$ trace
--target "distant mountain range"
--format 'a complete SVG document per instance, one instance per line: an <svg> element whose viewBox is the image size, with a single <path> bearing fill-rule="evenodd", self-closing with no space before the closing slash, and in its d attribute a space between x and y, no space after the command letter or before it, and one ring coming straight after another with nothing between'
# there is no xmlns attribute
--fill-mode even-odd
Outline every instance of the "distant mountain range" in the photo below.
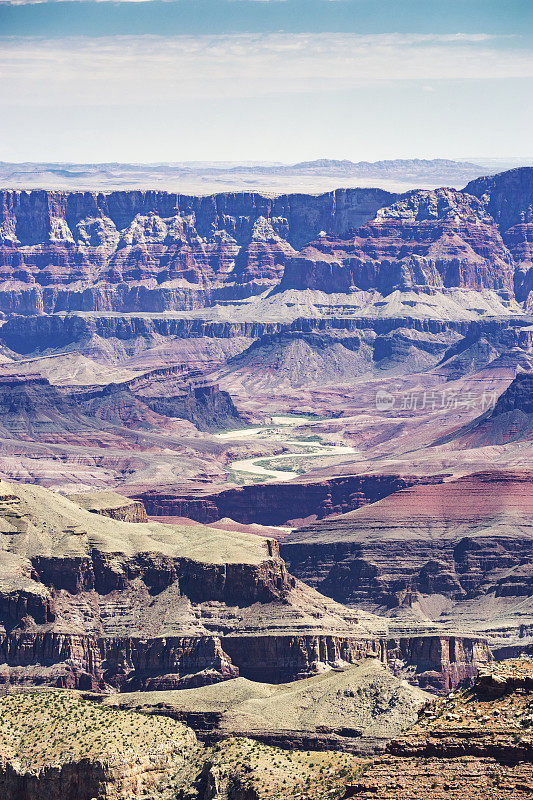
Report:
<svg viewBox="0 0 533 800"><path fill-rule="evenodd" d="M292 164L261 162L185 162L148 164L110 163L89 164L79 163L30 162L16 163L0 162L0 188L96 189L154 188L178 191L182 193L209 194L224 191L254 190L275 193L290 191L327 191L341 186L378 187L394 191L404 191L409 188L433 188L444 185L459 188L472 179L501 170L507 166L518 166L511 162L507 165L499 164L492 169L487 164L445 159L410 159L382 160L377 162L323 159Z"/></svg>

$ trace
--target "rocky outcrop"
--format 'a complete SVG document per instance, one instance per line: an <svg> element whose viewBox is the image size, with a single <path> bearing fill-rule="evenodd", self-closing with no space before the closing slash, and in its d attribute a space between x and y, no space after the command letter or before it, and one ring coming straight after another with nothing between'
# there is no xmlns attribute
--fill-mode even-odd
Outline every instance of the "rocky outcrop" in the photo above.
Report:
<svg viewBox="0 0 533 800"><path fill-rule="evenodd" d="M477 447L491 445L503 445L515 441L530 441L533 437L533 375L529 372L519 372L505 391L498 398L494 406L472 422L449 435L442 442L454 441L468 447Z"/></svg>
<svg viewBox="0 0 533 800"><path fill-rule="evenodd" d="M105 796L111 798L126 798L134 800L151 791L155 790L165 777L172 775L181 765L182 759L177 753L170 752L142 757L137 756L129 763L110 763L106 760L85 758L77 762L45 767L36 774L24 771L8 761L0 762L0 791L5 798L21 798L25 800L47 800L60 797L66 800L92 800L105 792Z"/></svg>
<svg viewBox="0 0 533 800"><path fill-rule="evenodd" d="M78 636L67 634L13 632L0 636L0 683L7 687L45 685L96 691L112 688L122 692L176 690L208 685L240 676L255 681L282 683L312 676L326 667L355 664L366 658L378 658L398 677L431 692L445 694L461 685L469 685L480 665L491 661L490 652L484 639L465 637L406 637L398 639L343 637L332 635L207 636L171 637L149 639Z"/></svg>
<svg viewBox="0 0 533 800"><path fill-rule="evenodd" d="M491 176L481 177L469 182L465 188L464 192L477 197L486 205L488 211L498 224L502 232L506 232L515 225L524 222L532 222L531 216L533 208L533 167L521 167Z"/></svg>
<svg viewBox="0 0 533 800"><path fill-rule="evenodd" d="M497 663L481 674L470 692L460 692L456 696L431 702L420 713L418 723L387 744L387 754L372 762L361 778L346 787L346 797L370 798L378 795L388 800L404 798L463 798L467 800L481 798L495 800L528 797L533 778L533 745L531 733L531 661ZM499 686L496 694L491 690L494 685Z"/></svg>
<svg viewBox="0 0 533 800"><path fill-rule="evenodd" d="M118 520L132 523L148 521L145 508L141 502L120 495L113 492L103 492L88 492L68 495L69 499L76 503L88 511L112 518Z"/></svg>
<svg viewBox="0 0 533 800"><path fill-rule="evenodd" d="M208 529L121 522L85 510L68 500L36 487L1 485L0 522L2 529L2 554L0 673L4 683L45 684L84 688L110 686L173 687L223 679L238 673L220 643L220 635L234 627L240 611L261 603L272 609L274 618L295 585L279 556L276 542L245 535L234 536ZM20 541L30 543L21 549Z"/></svg>
<svg viewBox="0 0 533 800"><path fill-rule="evenodd" d="M171 491L152 489L137 495L137 499L142 501L149 515L185 517L206 523L227 517L241 523L257 523L265 525L281 525L293 520L296 508L300 519L315 515L320 519L336 513L344 513L369 503L374 502L400 489L420 483L442 482L440 477L399 475L351 475L320 481L312 481L304 477L285 483L253 484L217 492L189 489L180 491L179 487Z"/></svg>
<svg viewBox="0 0 533 800"><path fill-rule="evenodd" d="M531 282L531 170L526 168L471 182L463 192L450 189L413 191L401 196L375 189L344 189L317 196L299 194L268 197L252 193L233 193L196 197L153 191L94 192L6 191L0 192L0 311L6 314L38 315L69 311L158 313L171 310L189 310L224 301L243 299L280 285L280 289L319 289L328 293L372 290L388 296L395 288L441 290L453 287L498 291L508 298L516 285L518 300L526 300Z"/></svg>
<svg viewBox="0 0 533 800"><path fill-rule="evenodd" d="M215 636L174 636L162 638L110 637L83 636L66 633L45 632L41 633L29 632L13 632L0 636L0 682L4 687L45 685L65 688L98 691L111 688L124 691L180 689L210 684L236 677L240 672L222 648L221 640Z"/></svg>
<svg viewBox="0 0 533 800"><path fill-rule="evenodd" d="M234 663L239 664L239 674L251 680L278 683L309 676L313 665L325 663L330 664L355 663L366 657L382 658L383 642L378 639L364 638L360 639L327 635L275 636L262 636L248 637L244 635L233 636L229 635L224 638L224 647Z"/></svg>
<svg viewBox="0 0 533 800"><path fill-rule="evenodd" d="M423 637L407 637L387 640L385 661L397 675L406 677L412 682L424 689L443 694L447 694L459 686L468 686L477 675L480 664L492 661L486 640L474 637L440 636L425 636Z"/></svg>
<svg viewBox="0 0 533 800"><path fill-rule="evenodd" d="M110 384L105 387L83 392L78 391L74 397L86 414L111 422L118 422L129 427L152 427L157 424L157 416L189 420L201 430L215 430L227 427L241 427L243 420L228 393L221 390L217 384L207 381L193 371L182 374L180 368L175 369L179 373L154 390L150 380L159 370L145 376L140 388L135 388L140 381L129 382L118 384ZM152 394L144 394L152 390ZM156 378L153 383L159 383Z"/></svg>
<svg viewBox="0 0 533 800"><path fill-rule="evenodd" d="M395 196L374 188L335 191L321 196L289 195L271 198L252 193L222 194L209 197L191 197L164 192L134 191L103 193L89 192L5 191L0 194L0 274L5 282L0 298L0 310L8 313L37 314L65 310L154 312L203 306L215 299L247 297L279 282L287 257L324 229L337 233L372 219L377 209Z"/></svg>
<svg viewBox="0 0 533 800"><path fill-rule="evenodd" d="M382 797L386 800L446 800L509 800L531 796L531 662L508 662L490 667L469 691L424 703L425 694L402 683L371 659L353 668L322 675L296 686L270 686L239 680L227 683L225 698L213 687L181 691L108 696L95 703L95 696L64 692L10 693L0 698L0 789L6 797L40 800L61 796L68 800L90 800L94 797L127 800L148 796L162 800L214 800L265 800L273 796L286 800L294 796ZM175 720L183 715L199 725L193 708L220 716L216 746L200 746L191 730ZM485 692L488 683L500 686L496 694ZM363 757L377 747L382 750L371 759ZM276 750L259 743L271 738ZM315 752L293 752L299 747L312 748ZM349 716L351 725L340 724Z"/></svg>
<svg viewBox="0 0 533 800"><path fill-rule="evenodd" d="M349 316L330 319L322 317L299 318L292 322L260 320L236 321L213 321L197 318L184 318L160 315L147 316L125 315L71 315L15 316L7 320L0 330L0 342L15 353L25 355L41 352L50 349L58 350L71 349L74 344L77 350L90 354L96 349L95 344L100 339L105 340L106 351L110 349L109 339L117 347L119 355L134 353L160 341L160 337L188 339L207 337L215 339L226 339L236 337L256 338L271 335L319 332L330 329L344 331L372 330L379 334L386 335L401 328L435 334L452 332L467 333L470 324L463 319L449 320L398 317L370 318ZM513 324L513 319L500 321L500 325Z"/></svg>
<svg viewBox="0 0 533 800"><path fill-rule="evenodd" d="M226 636L222 643L234 663L239 665L239 674L254 681L280 682L310 675L310 665L323 663L332 664L354 664L364 658L378 658L400 677L409 679L411 683L434 692L445 694L461 685L468 685L476 675L479 665L492 661L490 651L484 639L452 636L403 637L398 639L368 639L356 640L329 636L265 637Z"/></svg>
<svg viewBox="0 0 533 800"><path fill-rule="evenodd" d="M512 367L517 371L531 368L529 354L533 345L533 334L528 317L520 319L504 321L496 319L476 321L469 324L465 334L446 351L436 369L450 381L470 375L487 368L494 370Z"/></svg>
<svg viewBox="0 0 533 800"><path fill-rule="evenodd" d="M533 553L531 474L526 472L486 472L439 484L414 486L342 516L330 518L294 532L281 542L281 552L293 574L340 602L357 605L389 615L404 631L429 624L449 630L452 625L489 635L494 645L528 640L528 614L520 606L530 591L530 577L523 572Z"/></svg>
<svg viewBox="0 0 533 800"><path fill-rule="evenodd" d="M219 386L202 377L201 372L186 365L181 364L176 366L166 367L151 371L130 381L126 385L139 399L155 412L163 416L187 419L192 422L201 430L210 430L230 427L237 428L244 422L228 393L221 390Z"/></svg>
<svg viewBox="0 0 533 800"><path fill-rule="evenodd" d="M472 181L465 187L465 191L481 199L488 211L496 221L504 242L515 260L517 267L514 280L517 299L526 302L533 288L533 167L515 169L493 176L479 178Z"/></svg>
<svg viewBox="0 0 533 800"><path fill-rule="evenodd" d="M14 423L27 419L29 425L38 424L44 409L52 410L57 413L76 414L76 407L71 398L44 378L37 376L32 377L20 376L1 376L0 381L0 412L4 426L13 419Z"/></svg>
<svg viewBox="0 0 533 800"><path fill-rule="evenodd" d="M229 394L213 383L205 380L196 371L175 367L148 373L134 382L112 383L102 387L69 389L53 385L47 379L36 375L0 376L0 397L1 427L12 435L29 435L46 438L65 433L72 437L76 430L81 438L87 430L108 428L112 425L151 429L165 423L165 417L187 419L203 431L231 426L238 428L243 421ZM160 372L165 373L165 379L161 380Z"/></svg>
<svg viewBox="0 0 533 800"><path fill-rule="evenodd" d="M287 262L280 289L316 289L326 292L340 292L376 290L386 296L396 289L405 290L420 288L438 289L461 287L475 290L490 289L512 295L514 267L512 256L502 240L496 224L481 201L460 192L448 189L410 192L391 205L379 210L374 219L356 231L344 237L324 235Z"/></svg>
<svg viewBox="0 0 533 800"><path fill-rule="evenodd" d="M436 592L458 598L476 595L494 569L506 569L520 564L527 558L533 544L529 515L531 507L531 475L527 473L486 472L451 481L416 486L403 490L367 507L299 529L282 542L281 551L294 573L313 585L328 589L337 599L359 601L372 596L376 602L397 606L403 602L403 593L414 592L429 594ZM430 525L438 526L442 533L437 540L427 530ZM500 534L491 527L496 512L500 520ZM512 526L504 526L504 514L514 517ZM460 497L469 497L468 507L461 504Z"/></svg>
<svg viewBox="0 0 533 800"><path fill-rule="evenodd" d="M42 684L81 689L162 690L209 684L242 674L255 680L278 682L304 677L344 663L354 663L369 655L388 663L388 650L394 650L395 671L399 671L398 644L388 646L386 628L378 618L346 609L293 579L280 557L277 542L252 535L199 526L127 523L89 512L65 498L38 487L2 484L0 495L0 527L2 535L0 602L0 682L6 686ZM466 643L450 648L404 644L401 653L412 680L417 683L418 655L425 674L429 665L445 686L467 678L473 661L486 661L491 655L481 641L472 660Z"/></svg>

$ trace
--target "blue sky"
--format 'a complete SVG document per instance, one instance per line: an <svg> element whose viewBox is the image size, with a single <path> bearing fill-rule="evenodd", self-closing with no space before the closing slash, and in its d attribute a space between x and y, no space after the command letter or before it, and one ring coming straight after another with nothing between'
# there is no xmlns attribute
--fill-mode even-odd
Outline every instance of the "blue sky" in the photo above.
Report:
<svg viewBox="0 0 533 800"><path fill-rule="evenodd" d="M533 2L529 0L278 0L190 0L138 2L54 2L0 3L0 160L103 161L265 160L291 162L321 157L363 159L426 157L532 157Z"/></svg>

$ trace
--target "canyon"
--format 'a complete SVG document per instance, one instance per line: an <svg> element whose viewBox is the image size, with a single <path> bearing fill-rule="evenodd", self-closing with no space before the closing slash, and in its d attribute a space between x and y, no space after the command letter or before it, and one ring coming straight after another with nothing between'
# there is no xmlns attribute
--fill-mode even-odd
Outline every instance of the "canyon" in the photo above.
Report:
<svg viewBox="0 0 533 800"><path fill-rule="evenodd" d="M531 473L495 472L488 471L432 485L419 485L398 491L377 502L340 516L333 516L290 534L281 544L281 552L293 574L342 603L386 614L399 629L417 624L429 631L433 625L483 632L496 652L503 646L509 654L514 647L517 653L532 650L531 605L531 563L533 548Z"/></svg>
<svg viewBox="0 0 533 800"><path fill-rule="evenodd" d="M202 744L184 724L174 719L173 693L147 693L144 704L138 696L123 696L124 708L98 702L90 693L46 691L15 693L0 698L1 715L0 786L5 794L41 800L59 793L68 800L89 800L96 796L131 799L142 796L184 800L264 800L272 795L281 798L340 798L381 796L395 800L406 798L522 798L531 795L531 693L533 682L531 660L504 661L481 672L472 688L449 698L425 701L417 697L418 717L408 729L388 742L385 751L372 756L328 750L283 749L244 737L230 735L214 744ZM337 702L364 706L364 696L348 690ZM242 685L235 722L247 707L246 692ZM357 730L343 730L344 735L358 738ZM262 703L275 707L267 692ZM374 707L380 703L374 684ZM288 687L280 687L280 695L286 694ZM182 696L181 706L190 702ZM361 668L368 673L369 663Z"/></svg>
<svg viewBox="0 0 533 800"><path fill-rule="evenodd" d="M171 525L144 521L124 522L103 513L105 502L91 512L42 488L5 483L1 488L2 572L0 658L0 680L6 686L39 684L101 690L169 689L213 683L240 675L253 680L276 682L304 677L338 664L353 663L370 654L416 682L443 691L473 676L479 664L491 660L490 652L483 637L388 638L386 625L372 614L354 612L317 593L288 574L276 540L196 525ZM116 508L116 497L106 504Z"/></svg>
<svg viewBox="0 0 533 800"><path fill-rule="evenodd" d="M465 187L335 189L322 194L235 192L201 195L147 189L3 189L0 193L0 684L6 704L35 696L38 715L48 714L57 701L60 713L143 719L157 746L121 772L112 761L65 762L56 775L46 758L38 777L2 753L0 784L35 800L46 780L66 797L86 785L87 799L122 792L132 800L164 781L157 798L261 800L261 781L284 797L299 770L320 789L303 799L327 797L319 769L331 770L339 796L403 797L401 770L419 768L421 792L442 791L435 763L460 752L487 792L489 770L502 754L484 740L475 752L468 749L469 734L432 731L438 714L423 708L429 702L444 715L469 714L490 678L503 658L526 671L533 648L532 511L533 266L532 257L533 167L482 177L472 167ZM505 734L508 757L526 761L524 747ZM264 772L273 755L284 762L276 780ZM509 680L505 695L520 705L521 690ZM227 767L239 752L249 771ZM182 749L163 746L178 731ZM478 798L469 783L464 797Z"/></svg>

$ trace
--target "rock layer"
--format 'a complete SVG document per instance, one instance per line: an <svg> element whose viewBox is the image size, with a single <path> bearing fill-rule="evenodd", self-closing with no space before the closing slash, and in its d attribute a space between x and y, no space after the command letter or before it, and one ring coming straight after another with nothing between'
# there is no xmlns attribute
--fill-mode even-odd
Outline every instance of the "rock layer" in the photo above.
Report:
<svg viewBox="0 0 533 800"><path fill-rule="evenodd" d="M376 290L385 296L397 289L461 287L477 290L488 289L513 293L513 260L501 237L493 218L488 214L482 202L468 195L448 189L411 192L391 205L379 210L375 218L347 237L325 235L288 261L280 289L316 289L327 292L347 292L355 290Z"/></svg>
<svg viewBox="0 0 533 800"><path fill-rule="evenodd" d="M241 523L257 523L267 525L282 525L294 519L296 511L299 519L315 515L320 519L335 513L343 513L376 501L400 489L420 483L442 482L440 477L399 475L351 475L320 481L312 481L303 477L293 480L290 484L276 483L261 485L253 484L217 492L187 489L181 493L178 487L172 491L152 489L137 495L144 505L149 515L186 517L206 524L227 517Z"/></svg>
<svg viewBox="0 0 533 800"><path fill-rule="evenodd" d="M456 697L430 703L421 713L418 723L387 746L388 754L374 761L361 779L346 788L346 797L368 798L379 796L388 800L435 798L463 798L473 800L529 797L533 779L531 723L531 662L500 663L479 677L472 691L459 693Z"/></svg>
<svg viewBox="0 0 533 800"><path fill-rule="evenodd" d="M38 314L64 310L127 311L156 311L203 306L216 297L229 299L250 296L278 283L288 256L324 229L342 231L372 218L378 208L395 196L380 190L340 190L319 196L292 195L270 198L251 193L223 194L206 197L189 197L165 192L131 191L104 193L89 192L5 191L0 194L0 272L11 284L2 290L0 309L9 313Z"/></svg>
<svg viewBox="0 0 533 800"><path fill-rule="evenodd" d="M522 640L525 646L530 635L527 598L532 596L527 569L533 550L531 474L518 472L485 472L434 485L415 486L391 495L376 503L338 517L333 517L295 532L281 543L281 552L293 574L340 602L357 604L390 615L402 626L453 624L478 632L487 631L495 644Z"/></svg>
<svg viewBox="0 0 533 800"><path fill-rule="evenodd" d="M402 674L409 672L412 680L441 690L473 675L477 663L491 659L485 642L458 639L447 645L426 641L388 643L385 628L378 618L346 609L293 579L280 558L276 541L252 535L204 527L122 522L89 512L66 499L39 487L1 484L0 511L2 580L0 586L0 680L7 686L45 684L75 688L133 690L180 688L217 682L240 674L260 681L293 680L342 663L353 663L368 655L376 656Z"/></svg>

